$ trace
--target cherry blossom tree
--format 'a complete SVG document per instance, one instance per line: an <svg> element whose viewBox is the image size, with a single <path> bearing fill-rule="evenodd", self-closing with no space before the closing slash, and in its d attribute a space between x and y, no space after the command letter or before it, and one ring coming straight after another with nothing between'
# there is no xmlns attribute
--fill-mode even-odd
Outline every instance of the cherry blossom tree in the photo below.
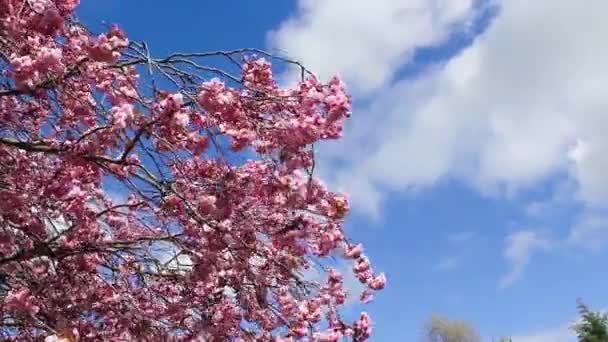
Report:
<svg viewBox="0 0 608 342"><path fill-rule="evenodd" d="M99 34L91 33L73 14L79 0L0 0L0 338L7 340L210 341L337 341L343 338L361 342L371 335L371 320L365 312L349 323L340 313L348 295L358 296L366 302L385 285L385 275L374 272L360 245L348 240L342 226L349 207L345 195L329 191L315 175L314 144L340 137L344 120L349 116L351 101L338 77L324 83L298 63L253 49L199 53L177 53L154 58L145 42L130 41L117 25ZM366 288L362 294L346 293L341 272L331 267L336 256L352 261L352 271ZM291 88L281 88L273 76L276 67L300 69L301 80ZM314 268L325 274L320 281L306 276Z"/></svg>

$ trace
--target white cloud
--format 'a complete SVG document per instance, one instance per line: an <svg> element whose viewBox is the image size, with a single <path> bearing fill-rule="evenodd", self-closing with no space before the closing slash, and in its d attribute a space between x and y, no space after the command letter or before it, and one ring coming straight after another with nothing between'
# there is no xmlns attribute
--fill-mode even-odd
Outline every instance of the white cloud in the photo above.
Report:
<svg viewBox="0 0 608 342"><path fill-rule="evenodd" d="M604 15L608 10L608 1L590 0L585 2L538 0L485 1L500 6L500 10L487 29L457 55L446 61L428 66L417 78L397 79L399 68L410 62L414 51L421 47L441 45L452 31L464 29L481 12L472 1L381 0L374 2L359 0L300 0L298 13L271 35L272 45L301 60L324 77L337 72L343 75L359 100L342 141L324 145L318 154L324 159L319 168L320 175L339 190L348 192L357 211L379 218L382 200L390 193L419 191L445 180L460 180L485 195L512 196L561 176L549 200L530 203L525 209L530 218L546 218L561 207L573 208L572 201L580 201L584 206L580 222L556 242L561 247L568 245L599 250L608 240L608 216L601 213L608 204L608 138L604 131L608 123L608 46L601 43L608 28ZM513 268L499 281L503 288L520 278L534 251L549 249L549 241L532 232L510 236L505 256ZM436 269L455 268L456 262L447 258L438 262Z"/></svg>
<svg viewBox="0 0 608 342"><path fill-rule="evenodd" d="M515 283L522 275L526 267L529 263L533 254L539 250L547 250L551 248L553 244L549 239L539 236L539 234L533 231L518 231L510 235L505 239L506 247L503 255L511 266L509 272L502 276L499 282L499 288L503 289L508 287Z"/></svg>
<svg viewBox="0 0 608 342"><path fill-rule="evenodd" d="M569 179L570 180L559 181L553 188L550 195L541 199L528 202L523 209L527 217L532 218L548 218L572 208L577 189L577 185L573 180Z"/></svg>
<svg viewBox="0 0 608 342"><path fill-rule="evenodd" d="M473 0L378 0L374 1L360 0L299 0L297 15L284 22L278 29L269 35L272 45L285 51L289 56L303 61L323 79L339 72L357 91L368 92L379 88L392 79L397 68L410 61L416 48L434 44L446 38L452 26L459 24L466 24L471 19Z"/></svg>
<svg viewBox="0 0 608 342"><path fill-rule="evenodd" d="M476 237L476 233L469 231L461 231L447 235L447 240L450 245L450 249L453 253L452 255L444 256L433 266L433 270L437 272L446 272L453 271L460 267L463 261L466 251L470 250L470 244Z"/></svg>
<svg viewBox="0 0 608 342"><path fill-rule="evenodd" d="M571 230L569 235L567 241L575 245L596 251L602 249L608 242L608 218L605 214L585 213L581 218L574 226Z"/></svg>
<svg viewBox="0 0 608 342"><path fill-rule="evenodd" d="M459 265L460 264L460 260L458 257L454 256L449 256L441 259L433 268L434 271L443 272L452 271L456 269Z"/></svg>
<svg viewBox="0 0 608 342"><path fill-rule="evenodd" d="M558 173L567 173L579 186L577 197L591 207L603 206L608 199L608 140L603 128L608 126L608 63L608 45L602 43L608 24L603 15L608 9L608 1L588 0L584 6L572 1L534 1L514 0L500 2L500 11L487 30L478 37L472 45L447 62L432 66L418 78L393 81L399 66L409 62L415 48L442 43L456 23L468 22L477 15L470 1L353 1L301 0L297 16L283 24L274 36L273 42L324 75L337 71L345 75L359 97L369 103L356 109L344 140L323 150L325 170L323 176L337 187L350 191L355 208L377 216L379 204L387 191L409 191L433 185L446 178L458 178L485 194L512 195L523 189L532 187ZM366 98L369 90L377 90Z"/></svg>
<svg viewBox="0 0 608 342"><path fill-rule="evenodd" d="M608 139L605 134L599 127L595 127L593 136L588 137L588 140L578 140L576 145L570 152L570 157L574 162L572 173L576 176L580 183L581 193L582 197L586 199L593 204L602 204L608 197L608 177L606 172L608 171L608 160L606 153L608 150ZM596 118L589 118L594 121L597 120L600 124L606 124L608 121L599 116ZM602 114L606 116L605 110ZM593 121L587 124L592 125ZM606 109L605 103L603 109ZM592 130L590 126L588 129Z"/></svg>
<svg viewBox="0 0 608 342"><path fill-rule="evenodd" d="M569 329L569 325L566 324L555 328L551 328L535 332L512 336L512 341L515 342L575 342L576 338L573 332Z"/></svg>

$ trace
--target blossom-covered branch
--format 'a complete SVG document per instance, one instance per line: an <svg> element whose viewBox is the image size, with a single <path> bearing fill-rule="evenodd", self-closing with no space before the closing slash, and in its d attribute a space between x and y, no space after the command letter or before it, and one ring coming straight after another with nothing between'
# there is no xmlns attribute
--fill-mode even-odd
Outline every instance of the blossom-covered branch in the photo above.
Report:
<svg viewBox="0 0 608 342"><path fill-rule="evenodd" d="M323 83L297 62L256 49L176 54L155 58L146 43L130 41L117 25L98 35L89 32L74 16L77 0L0 0L0 260L0 336L5 339L32 340L59 338L87 340L284 341L298 340L337 341L343 337L362 342L371 335L371 321L365 312L354 323L341 319L340 310L348 295L361 295L362 301L370 301L372 292L384 288L385 276L374 272L360 245L348 242L342 226L349 207L345 196L328 190L314 175L314 143L341 137L343 121L349 116L351 101L338 77ZM330 256L338 253L353 261L353 272L367 288L362 294L346 294L342 275L333 268ZM302 79L290 88L280 88L272 73L279 67L300 69ZM327 276L317 283L305 276L307 269L317 267Z"/></svg>

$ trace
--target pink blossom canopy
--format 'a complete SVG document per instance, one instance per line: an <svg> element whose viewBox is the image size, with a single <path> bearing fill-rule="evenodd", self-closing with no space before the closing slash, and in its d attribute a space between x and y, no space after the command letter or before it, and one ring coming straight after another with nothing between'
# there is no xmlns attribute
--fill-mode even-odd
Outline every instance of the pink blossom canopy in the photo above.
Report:
<svg viewBox="0 0 608 342"><path fill-rule="evenodd" d="M0 225L0 337L7 340L210 341L338 341L345 337L358 342L370 337L372 322L366 313L349 323L340 316L340 309L352 295L366 302L385 285L385 275L375 273L361 245L349 242L342 226L349 207L345 196L328 190L314 175L315 161L313 144L340 137L344 120L349 116L351 101L338 77L323 83L297 63L250 49L201 53L175 53L163 58L152 58L146 43L131 41L117 25L100 34L91 33L73 16L78 0L0 0ZM353 273L366 289L362 294L349 294L331 256L351 260ZM302 80L290 88L279 87L273 75L272 62L302 70ZM230 66L223 69L209 64L210 57L223 57Z"/></svg>

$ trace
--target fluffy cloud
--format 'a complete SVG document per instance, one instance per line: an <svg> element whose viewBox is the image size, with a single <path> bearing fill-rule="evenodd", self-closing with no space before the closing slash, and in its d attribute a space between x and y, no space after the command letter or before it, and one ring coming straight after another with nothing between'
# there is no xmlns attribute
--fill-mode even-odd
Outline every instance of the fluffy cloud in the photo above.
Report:
<svg viewBox="0 0 608 342"><path fill-rule="evenodd" d="M504 256L510 265L510 270L499 280L499 288L505 288L510 286L521 277L533 254L537 251L547 250L552 247L552 241L538 235L538 233L531 231L519 231L509 235L506 239L506 248L504 252Z"/></svg>
<svg viewBox="0 0 608 342"><path fill-rule="evenodd" d="M271 44L285 51L291 56L303 61L321 77L326 78L338 72L358 91L368 92L379 88L392 79L396 69L410 61L416 48L438 43L445 39L454 25L466 25L471 18L472 0L377 0L372 2L363 0L299 0L297 15L283 23L278 30L270 34Z"/></svg>
<svg viewBox="0 0 608 342"><path fill-rule="evenodd" d="M608 242L608 216L604 214L585 213L578 222L578 223L572 228L566 242L596 251L604 247Z"/></svg>
<svg viewBox="0 0 608 342"><path fill-rule="evenodd" d="M298 14L272 35L274 43L302 60L323 75L340 70L366 104L358 106L344 142L328 147L323 153L329 166L323 173L327 179L350 192L356 208L376 215L385 190L407 191L433 185L445 178L457 178L488 194L512 194L535 185L558 173L565 173L577 183L577 197L592 207L603 206L608 199L608 136L602 131L608 124L608 63L608 46L602 43L608 24L603 15L608 9L608 3L601 0L589 0L582 6L577 2L540 0L534 2L519 0L501 2L499 12L487 30L479 35L473 43L448 61L430 66L420 77L395 80L399 67L409 62L414 51L420 47L440 44L458 24L468 23L478 13L472 1L347 1L301 0ZM365 97L368 91L376 89L372 96Z"/></svg>

